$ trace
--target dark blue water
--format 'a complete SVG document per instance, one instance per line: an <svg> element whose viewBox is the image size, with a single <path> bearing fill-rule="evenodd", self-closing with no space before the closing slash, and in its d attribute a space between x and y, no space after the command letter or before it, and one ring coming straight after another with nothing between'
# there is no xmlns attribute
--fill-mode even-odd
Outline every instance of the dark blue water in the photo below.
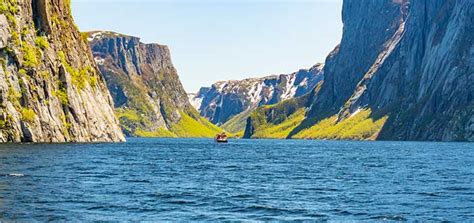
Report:
<svg viewBox="0 0 474 223"><path fill-rule="evenodd" d="M452 143L298 141L263 140L237 140L225 145L215 144L212 140L200 139L130 139L126 144L64 145L0 145L0 219L9 220L72 221L107 220L323 220L367 220L372 221L435 220L474 221L474 144Z"/></svg>

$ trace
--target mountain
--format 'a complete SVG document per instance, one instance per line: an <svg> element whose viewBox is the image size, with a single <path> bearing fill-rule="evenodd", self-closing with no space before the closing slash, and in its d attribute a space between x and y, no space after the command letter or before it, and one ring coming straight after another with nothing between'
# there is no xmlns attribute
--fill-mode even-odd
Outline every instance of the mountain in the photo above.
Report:
<svg viewBox="0 0 474 223"><path fill-rule="evenodd" d="M261 106L274 104L292 98L306 94L318 83L323 80L324 76L323 71L324 64L317 64L308 70L303 69L293 73L269 76L261 78L253 78L241 80L234 80L217 82L210 87L202 87L199 92L190 96L191 103L199 110L201 115L205 117L213 123L220 125L225 129L232 132L236 132L243 131L245 127L245 121L251 111Z"/></svg>
<svg viewBox="0 0 474 223"><path fill-rule="evenodd" d="M170 52L167 46L156 44L143 44L139 38L111 32L98 31L88 33L88 39L96 61L111 93L115 104L115 110L123 130L127 136L170 137L213 137L221 130L200 116L190 103L186 93L179 79L177 72L172 63Z"/></svg>
<svg viewBox="0 0 474 223"><path fill-rule="evenodd" d="M94 61L89 47L74 24L70 9L70 1L64 0L37 0L33 1L21 0L0 0L0 142L80 142L121 141L125 140L114 115L111 97Z"/></svg>
<svg viewBox="0 0 474 223"><path fill-rule="evenodd" d="M419 0L382 0L378 1L362 0L343 0L343 16L344 28L341 42L326 60L324 71L326 80L310 94L293 102L284 102L276 106L259 109L251 115L247 122L245 138L268 138L355 139L452 141L474 141L474 69L474 2L469 0L446 1L442 0L425 1Z"/></svg>
<svg viewBox="0 0 474 223"><path fill-rule="evenodd" d="M192 106L199 111L201 108L201 107L203 100L206 96L206 94L212 89L209 87L201 87L199 91L196 93L188 93L188 97Z"/></svg>

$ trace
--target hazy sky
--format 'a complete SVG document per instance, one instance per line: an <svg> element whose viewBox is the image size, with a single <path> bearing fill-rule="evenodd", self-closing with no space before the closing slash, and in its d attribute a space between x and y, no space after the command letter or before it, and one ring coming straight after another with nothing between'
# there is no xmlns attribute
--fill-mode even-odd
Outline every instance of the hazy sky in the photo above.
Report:
<svg viewBox="0 0 474 223"><path fill-rule="evenodd" d="M342 33L341 10L343 0L206 0L202 1L183 0L72 0L73 15L81 31L108 30L141 37L143 42L164 44L170 47L173 61L182 82L188 92L195 92L202 86L209 86L216 81L223 80L265 76L273 74L290 73L301 68L308 68L318 62L323 62L328 53L339 43Z"/></svg>

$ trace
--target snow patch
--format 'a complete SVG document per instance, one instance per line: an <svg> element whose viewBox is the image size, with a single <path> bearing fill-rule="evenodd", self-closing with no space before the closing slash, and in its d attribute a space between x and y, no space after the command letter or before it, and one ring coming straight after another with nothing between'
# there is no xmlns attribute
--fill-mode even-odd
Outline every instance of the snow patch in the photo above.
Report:
<svg viewBox="0 0 474 223"><path fill-rule="evenodd" d="M96 39L101 39L103 35L103 32L97 32L91 35L91 36L87 38L89 42L90 42Z"/></svg>
<svg viewBox="0 0 474 223"><path fill-rule="evenodd" d="M286 84L285 89L285 91L283 95L282 93L281 100L286 100L291 98L295 95L297 90L297 86L294 86L296 79L296 74L291 74L290 76L289 74L289 79Z"/></svg>
<svg viewBox="0 0 474 223"><path fill-rule="evenodd" d="M256 83L248 93L248 94L250 98L250 102L253 104L259 103L260 95L263 89L263 83Z"/></svg>
<svg viewBox="0 0 474 223"><path fill-rule="evenodd" d="M304 87L306 87L308 84L308 78L304 77L306 78L302 79L304 80L300 82L299 86Z"/></svg>
<svg viewBox="0 0 474 223"><path fill-rule="evenodd" d="M197 95L195 94L188 94L190 104L196 109L197 109L199 112L204 98L202 97L197 97Z"/></svg>
<svg viewBox="0 0 474 223"><path fill-rule="evenodd" d="M103 65L105 63L105 59L99 57L95 57L94 59L97 64L99 65Z"/></svg>

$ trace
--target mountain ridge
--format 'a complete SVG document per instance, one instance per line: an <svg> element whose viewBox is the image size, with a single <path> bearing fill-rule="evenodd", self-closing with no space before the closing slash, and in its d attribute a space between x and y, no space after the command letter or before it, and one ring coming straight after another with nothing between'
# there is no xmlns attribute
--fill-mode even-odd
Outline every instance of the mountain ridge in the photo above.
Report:
<svg viewBox="0 0 474 223"><path fill-rule="evenodd" d="M115 102L116 112L125 133L129 136L162 137L212 137L221 130L199 116L198 112L192 107L181 83L177 72L172 63L170 49L165 45L154 43L141 43L140 38L109 31L96 31L87 33L94 56L105 79Z"/></svg>
<svg viewBox="0 0 474 223"><path fill-rule="evenodd" d="M305 94L309 91L318 83L323 80L324 76L323 70L324 64L319 63L308 69L301 69L295 72L288 74L271 75L257 78L248 78L240 80L235 80L219 81L215 83L210 87L202 87L199 92L190 97L191 102L197 107L203 117L205 117L215 124L222 125L226 130L234 132L239 132L243 130L245 126L243 119L245 119L251 111L261 106L275 104L281 101Z"/></svg>
<svg viewBox="0 0 474 223"><path fill-rule="evenodd" d="M271 119L278 112L288 119L302 109L298 116L302 120L283 138L342 139L414 140L447 141L474 141L474 106L472 92L474 92L472 76L473 70L473 27L474 3L469 1L433 1L427 2L411 0L393 1L357 1L345 0L343 4L344 31L341 43L327 58L325 69L325 79L319 89L314 91L304 105L288 114L281 109L259 109L248 118L245 135L249 138L272 136L259 133L278 126L281 122Z"/></svg>

